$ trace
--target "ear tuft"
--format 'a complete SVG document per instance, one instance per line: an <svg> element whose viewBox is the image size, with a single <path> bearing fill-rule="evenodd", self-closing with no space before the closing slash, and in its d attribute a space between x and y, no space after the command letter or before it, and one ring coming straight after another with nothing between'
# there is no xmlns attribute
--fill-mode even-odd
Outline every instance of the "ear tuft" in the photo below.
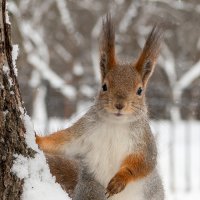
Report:
<svg viewBox="0 0 200 200"><path fill-rule="evenodd" d="M138 71L142 76L142 81L143 79L144 84L146 84L149 78L153 72L160 50L161 45L163 38L164 29L163 26L156 24L153 28L147 39L141 54L138 60L137 61L135 66Z"/></svg>
<svg viewBox="0 0 200 200"><path fill-rule="evenodd" d="M115 35L114 26L111 18L111 14L110 16L109 12L103 20L102 25L103 25L101 37L100 42L100 65L102 77L103 80L108 71L115 66L116 62L115 57Z"/></svg>

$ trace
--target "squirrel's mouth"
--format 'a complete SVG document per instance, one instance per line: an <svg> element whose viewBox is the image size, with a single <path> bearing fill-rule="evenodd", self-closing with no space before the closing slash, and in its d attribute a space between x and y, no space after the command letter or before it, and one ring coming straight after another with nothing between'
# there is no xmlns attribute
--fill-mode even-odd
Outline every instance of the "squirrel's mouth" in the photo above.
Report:
<svg viewBox="0 0 200 200"><path fill-rule="evenodd" d="M118 112L113 114L118 117L119 117L123 115L122 113Z"/></svg>

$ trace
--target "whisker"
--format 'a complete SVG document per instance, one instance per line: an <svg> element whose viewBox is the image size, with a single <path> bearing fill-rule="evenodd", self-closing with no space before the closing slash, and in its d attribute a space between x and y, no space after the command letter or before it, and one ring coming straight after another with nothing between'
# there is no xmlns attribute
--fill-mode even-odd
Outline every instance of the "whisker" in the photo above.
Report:
<svg viewBox="0 0 200 200"><path fill-rule="evenodd" d="M132 109L133 108L137 108L136 109L144 112L146 110L144 110L140 107L136 106L133 104L131 104Z"/></svg>

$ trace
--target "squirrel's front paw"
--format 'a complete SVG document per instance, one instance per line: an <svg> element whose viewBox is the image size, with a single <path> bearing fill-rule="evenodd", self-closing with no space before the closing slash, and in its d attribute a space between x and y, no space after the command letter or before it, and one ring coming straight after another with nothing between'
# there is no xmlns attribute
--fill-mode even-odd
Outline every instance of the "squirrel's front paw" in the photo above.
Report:
<svg viewBox="0 0 200 200"><path fill-rule="evenodd" d="M107 187L106 195L108 199L111 196L120 192L125 188L126 184L126 182L123 177L119 176L117 176L117 175L113 177L109 183Z"/></svg>

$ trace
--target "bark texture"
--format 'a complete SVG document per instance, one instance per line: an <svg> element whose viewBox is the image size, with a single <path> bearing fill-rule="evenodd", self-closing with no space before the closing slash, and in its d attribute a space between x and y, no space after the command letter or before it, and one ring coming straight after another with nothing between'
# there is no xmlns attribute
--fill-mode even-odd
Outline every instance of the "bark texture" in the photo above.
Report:
<svg viewBox="0 0 200 200"><path fill-rule="evenodd" d="M6 23L6 0L0 0L0 200L16 200L20 199L22 191L23 180L21 180L11 173L11 168L13 164L14 157L12 156L15 154L21 154L25 156L33 156L34 152L26 146L25 139L25 129L21 115L22 115L21 111L23 107L22 101L16 76L14 70L12 59L12 50L10 30L10 25Z"/></svg>

